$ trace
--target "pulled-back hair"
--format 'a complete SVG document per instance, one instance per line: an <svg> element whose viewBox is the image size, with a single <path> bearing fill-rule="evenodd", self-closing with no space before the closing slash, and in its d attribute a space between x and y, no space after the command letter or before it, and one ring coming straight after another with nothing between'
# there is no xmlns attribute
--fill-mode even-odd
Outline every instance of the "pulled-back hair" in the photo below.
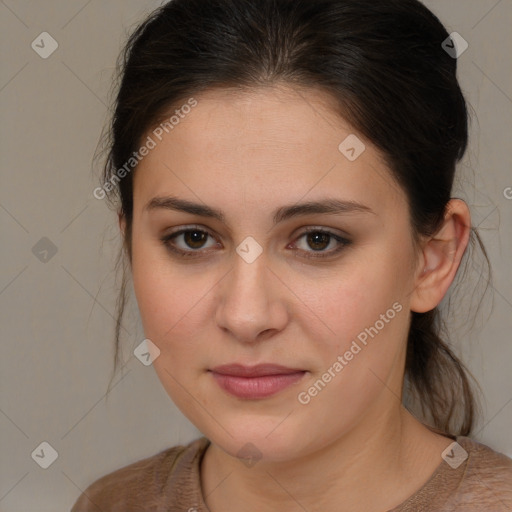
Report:
<svg viewBox="0 0 512 512"><path fill-rule="evenodd" d="M443 49L442 43L450 36L442 24L423 4L416 0L242 0L172 0L156 10L134 31L121 54L118 91L107 139L108 154L101 182L107 183L141 145L142 137L171 111L192 97L213 88L247 89L284 84L322 90L336 100L340 115L378 148L385 158L393 177L402 188L408 200L411 228L414 240L434 235L441 225L452 190L457 162L463 157L468 141L468 115L465 100L456 77L457 61ZM476 403L467 371L441 335L439 312L438 308L425 313L412 313L407 352L405 374L410 400L419 403L423 420L449 435L468 435L474 425ZM119 180L108 196L109 203L125 216L126 226L123 249L131 262L131 234L133 210L133 178L136 168ZM120 330L126 298L126 270L125 264L117 310L115 371L118 360ZM477 242L488 259L478 233L472 228L470 245Z"/></svg>

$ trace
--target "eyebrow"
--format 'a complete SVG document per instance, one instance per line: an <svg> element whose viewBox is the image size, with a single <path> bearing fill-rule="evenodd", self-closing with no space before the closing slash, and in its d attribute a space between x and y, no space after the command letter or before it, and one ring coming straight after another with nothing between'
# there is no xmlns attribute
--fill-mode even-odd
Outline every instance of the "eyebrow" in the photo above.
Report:
<svg viewBox="0 0 512 512"><path fill-rule="evenodd" d="M357 202L327 198L323 200L304 202L281 207L275 210L273 216L273 224L275 225L286 220L296 217L312 214L329 214L334 215L350 213L370 213L375 215L375 212L367 206ZM144 211L153 211L159 209L163 209L183 212L204 217L212 218L224 223L226 222L226 216L222 211L203 204L197 203L171 196L166 197L155 197L148 202L144 208Z"/></svg>

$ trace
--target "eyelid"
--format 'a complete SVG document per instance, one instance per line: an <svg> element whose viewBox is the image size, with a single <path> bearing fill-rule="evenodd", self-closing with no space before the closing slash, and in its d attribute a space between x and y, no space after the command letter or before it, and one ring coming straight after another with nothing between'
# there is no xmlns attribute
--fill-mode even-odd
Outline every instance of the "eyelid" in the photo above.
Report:
<svg viewBox="0 0 512 512"><path fill-rule="evenodd" d="M297 251L305 255L304 258L315 259L328 258L336 255L341 251L352 243L349 235L336 233L329 228L317 226L309 226L305 228L302 228L291 243L294 244L304 236L310 233L320 233L328 235L338 243L338 247L327 251L305 251L297 248ZM161 241L166 248L172 252L184 257L199 258L206 253L210 253L212 248L192 250L184 250L168 243L169 241L178 236L190 231L197 231L205 233L219 243L217 238L207 227L200 225L184 225L160 237Z"/></svg>
<svg viewBox="0 0 512 512"><path fill-rule="evenodd" d="M317 226L310 226L300 231L300 232L294 239L293 244L304 236L310 233L320 233L328 235L338 243L338 247L327 251L304 251L299 249L305 256L306 259L326 259L334 257L344 249L352 244L352 240L350 239L349 235L337 233L329 228Z"/></svg>
<svg viewBox="0 0 512 512"><path fill-rule="evenodd" d="M192 231L197 231L206 233L210 237L219 242L217 238L209 229L204 226L198 225L185 225L181 226L173 231L167 233L160 237L160 241L170 250L176 253L184 255L188 255L192 256L195 254L199 255L202 253L209 252L210 248L206 249L191 250L184 250L180 248L172 246L169 241L187 232Z"/></svg>
<svg viewBox="0 0 512 512"><path fill-rule="evenodd" d="M213 234L210 230L210 229L205 226L197 224L193 224L189 225L186 225L180 226L172 231L169 232L163 236L167 238L174 235L182 234L184 232L192 231L196 230L197 231L201 231L207 233L214 238L216 237Z"/></svg>
<svg viewBox="0 0 512 512"><path fill-rule="evenodd" d="M308 226L305 228L300 228L297 236L301 236L312 232L316 233L317 232L324 233L328 234L332 236L337 236L341 238L345 238L349 239L350 235L340 230L324 226Z"/></svg>

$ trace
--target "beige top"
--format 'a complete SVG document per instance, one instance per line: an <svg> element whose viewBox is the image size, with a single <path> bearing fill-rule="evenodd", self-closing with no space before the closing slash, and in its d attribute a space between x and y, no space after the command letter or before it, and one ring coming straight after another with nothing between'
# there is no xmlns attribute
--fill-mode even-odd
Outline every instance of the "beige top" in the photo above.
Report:
<svg viewBox="0 0 512 512"><path fill-rule="evenodd" d="M78 499L70 512L209 512L202 495L200 481L200 462L209 442L207 438L202 437L185 446L176 446L107 474L90 485ZM466 437L456 437L457 444L445 453L445 458L422 488L399 506L387 512L512 512L512 459Z"/></svg>

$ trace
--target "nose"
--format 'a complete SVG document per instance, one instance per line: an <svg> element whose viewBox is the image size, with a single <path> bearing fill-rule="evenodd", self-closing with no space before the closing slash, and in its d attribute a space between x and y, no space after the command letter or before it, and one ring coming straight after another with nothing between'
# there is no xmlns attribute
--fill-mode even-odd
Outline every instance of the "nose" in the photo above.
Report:
<svg viewBox="0 0 512 512"><path fill-rule="evenodd" d="M266 339L283 330L289 319L285 293L286 289L271 270L265 257L261 255L255 262L248 263L238 256L235 259L234 267L221 282L218 290L219 298L216 313L216 323L223 330L228 332L239 341L245 343L252 343Z"/></svg>

